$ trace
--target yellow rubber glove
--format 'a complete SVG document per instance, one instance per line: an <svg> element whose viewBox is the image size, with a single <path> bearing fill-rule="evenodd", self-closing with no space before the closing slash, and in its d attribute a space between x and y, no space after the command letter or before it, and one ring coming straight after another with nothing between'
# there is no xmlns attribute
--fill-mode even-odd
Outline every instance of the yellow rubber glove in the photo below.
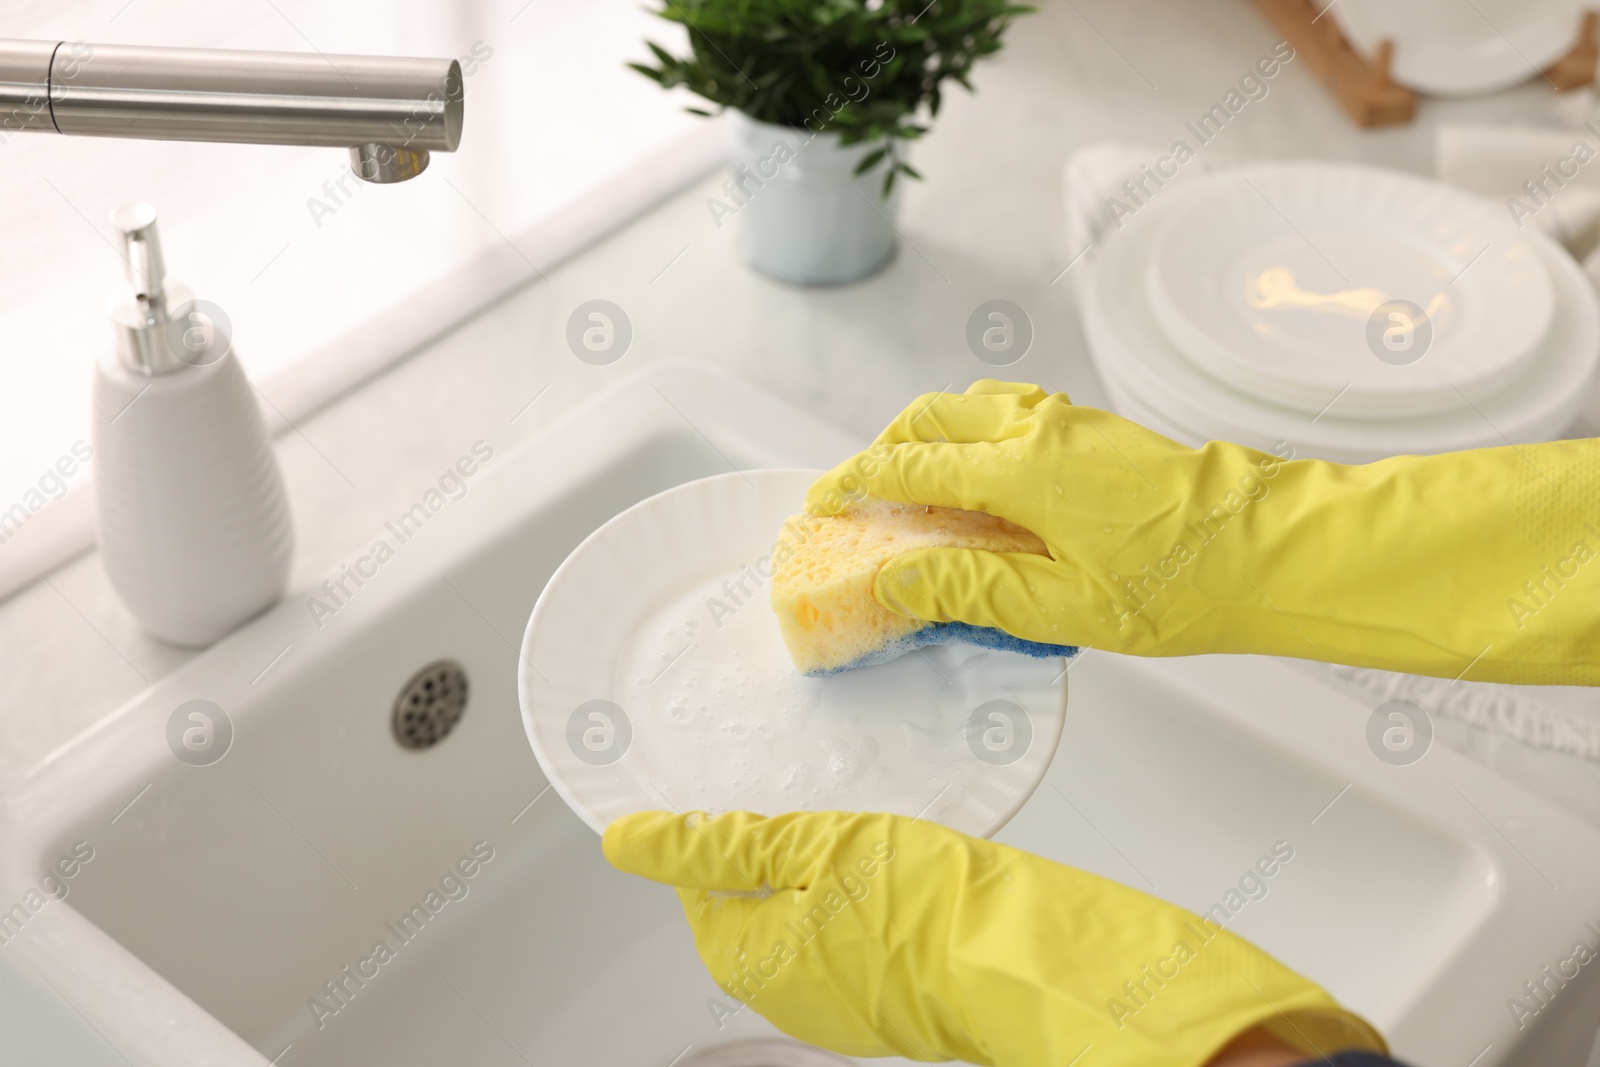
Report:
<svg viewBox="0 0 1600 1067"><path fill-rule="evenodd" d="M1293 459L1293 443L1279 445L1277 455L1218 441L1194 450L1105 411L1074 406L1064 394L1047 395L1036 386L980 381L963 394L926 394L904 410L870 448L817 481L807 498L810 511L829 515L860 496L986 511L1024 526L1044 540L1053 558L950 549L906 552L880 569L874 591L885 607L911 617L1000 628L1020 638L1142 655L1264 653L1469 680L1600 685L1600 440L1575 440L1390 459L1359 466Z"/></svg>
<svg viewBox="0 0 1600 1067"><path fill-rule="evenodd" d="M1091 1047L1096 1067L1201 1067L1234 1037L1259 1026L1313 1059L1347 1049L1386 1052L1379 1034L1320 989L1247 942L1182 909L1108 880L931 823L890 815L808 811L771 818L736 811L716 818L648 811L618 819L604 833L604 854L620 869L677 887L702 960L720 986L792 1037L851 1056L898 1055L917 1060L959 1060L996 1067L1067 1067Z"/></svg>

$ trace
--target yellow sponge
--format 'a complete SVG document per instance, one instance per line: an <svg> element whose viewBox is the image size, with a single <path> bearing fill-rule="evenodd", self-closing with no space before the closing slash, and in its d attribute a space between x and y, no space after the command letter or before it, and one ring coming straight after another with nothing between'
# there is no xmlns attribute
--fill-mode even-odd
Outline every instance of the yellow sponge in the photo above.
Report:
<svg viewBox="0 0 1600 1067"><path fill-rule="evenodd" d="M781 633L796 668L806 675L820 675L895 658L922 645L957 641L1037 655L1074 655L1075 648L1022 641L998 631L954 623L931 623L903 617L879 605L872 590L878 570L892 557L918 548L947 547L1048 555L1046 547L1035 534L1006 520L980 512L872 500L830 517L797 515L786 522L773 552L771 600Z"/></svg>

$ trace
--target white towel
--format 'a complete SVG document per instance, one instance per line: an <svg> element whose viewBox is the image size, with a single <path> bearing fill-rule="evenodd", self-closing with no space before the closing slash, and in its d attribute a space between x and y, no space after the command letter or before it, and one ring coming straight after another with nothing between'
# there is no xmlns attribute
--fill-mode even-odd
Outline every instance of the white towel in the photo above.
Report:
<svg viewBox="0 0 1600 1067"><path fill-rule="evenodd" d="M1436 130L1435 167L1438 178L1505 204L1508 217L1521 228L1538 227L1559 241L1581 260L1592 279L1600 281L1600 144L1600 120L1591 127L1552 129L1461 124L1443 125Z"/></svg>
<svg viewBox="0 0 1600 1067"><path fill-rule="evenodd" d="M1576 94L1564 102L1570 127L1539 129L1455 125L1438 129L1436 165L1439 177L1496 200L1519 197L1534 211L1517 214L1522 222L1543 228L1583 260L1592 278L1600 284L1600 116L1596 96ZM1347 667L1338 672L1378 700L1408 698L1432 715L1466 721L1536 747L1566 751L1600 762L1600 687L1520 686L1441 679ZM1100 141L1071 154L1064 169L1067 254L1088 264L1096 246L1118 228L1122 217L1194 175L1234 165L1236 158L1199 151L1158 186L1149 172L1165 154L1159 146ZM1581 138L1593 148L1596 156L1584 164L1560 163L1573 155L1573 144ZM1531 197L1523 183L1541 179L1550 195ZM1074 266L1070 272L1079 296L1089 272ZM1591 400L1586 419L1600 427L1600 402ZM1549 164L1560 187L1540 169Z"/></svg>
<svg viewBox="0 0 1600 1067"><path fill-rule="evenodd" d="M1569 752L1600 762L1600 689L1575 686L1524 686L1449 680L1375 670L1343 667L1338 674L1370 694L1376 703L1396 698L1412 701L1431 715L1461 720L1514 738L1529 745Z"/></svg>

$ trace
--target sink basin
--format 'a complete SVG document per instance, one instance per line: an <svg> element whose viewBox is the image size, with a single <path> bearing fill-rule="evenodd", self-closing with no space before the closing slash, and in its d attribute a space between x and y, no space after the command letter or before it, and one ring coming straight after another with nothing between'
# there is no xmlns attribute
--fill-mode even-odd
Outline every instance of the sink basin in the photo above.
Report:
<svg viewBox="0 0 1600 1067"><path fill-rule="evenodd" d="M466 495L443 506L334 606L302 592L175 672L56 754L0 802L0 902L39 901L0 916L4 949L42 974L134 1065L582 1064L666 1066L687 1051L772 1033L762 1020L725 998L700 968L673 894L609 869L594 836L546 786L524 736L515 693L519 636L545 579L575 544L615 513L662 488L732 468L829 466L860 443L748 385L704 370L668 366L625 384L518 449L485 461ZM1068 726L1047 780L1000 839L1126 882L1201 912L1220 906L1227 925L1318 980L1388 1033L1404 1058L1443 1067L1584 1063L1600 1012L1600 966L1588 966L1521 1025L1506 1003L1600 928L1600 833L1441 746L1408 767L1385 765L1365 745L1369 707L1281 662L1241 657L1139 662L1090 652L1071 668ZM466 711L395 731L396 696L434 677L448 697L465 674ZM1281 859L1271 879L1250 878L1251 865L1269 853Z"/></svg>

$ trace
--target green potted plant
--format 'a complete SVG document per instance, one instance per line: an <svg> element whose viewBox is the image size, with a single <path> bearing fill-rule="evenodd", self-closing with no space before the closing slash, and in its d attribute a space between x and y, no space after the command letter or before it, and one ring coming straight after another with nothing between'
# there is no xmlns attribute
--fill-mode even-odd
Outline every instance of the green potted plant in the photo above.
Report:
<svg viewBox="0 0 1600 1067"><path fill-rule="evenodd" d="M733 174L706 207L719 228L739 214L745 257L760 270L787 281L818 284L852 281L879 270L893 256L897 182L920 176L905 159L905 144L922 136L939 110L944 83L951 79L970 90L969 73L977 59L996 53L1009 21L1033 8L1004 0L662 0L657 16L687 27L690 53L679 57L650 41L656 63L630 65L666 88L685 87L719 109L733 110Z"/></svg>

